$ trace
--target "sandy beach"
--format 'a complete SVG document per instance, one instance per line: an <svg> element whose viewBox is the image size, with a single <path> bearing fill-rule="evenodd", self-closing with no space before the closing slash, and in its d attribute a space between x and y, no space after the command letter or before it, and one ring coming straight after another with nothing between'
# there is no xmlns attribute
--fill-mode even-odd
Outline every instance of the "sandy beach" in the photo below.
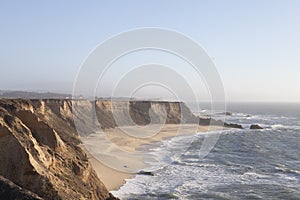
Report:
<svg viewBox="0 0 300 200"><path fill-rule="evenodd" d="M163 125L157 124L156 125L128 127L121 127L106 130L104 133L111 143L119 147L121 153L112 155L114 150L104 145L97 145L103 147L100 154L97 154L97 157L105 157L105 162L103 160L99 161L88 153L90 161L99 177L110 191L115 190L119 188L124 184L126 179L129 179L135 175L135 173L129 173L130 169L141 169L144 167L143 158L139 156L133 157L124 156L122 152L136 153L140 151L143 145L154 143L165 140L170 139L176 136L183 135L190 135L202 132L217 130L221 129L223 127L216 127L202 126L191 124L167 124ZM124 169L121 168L115 169L104 164L104 163L113 163L117 165L119 163L126 163L126 165L119 167L124 167Z"/></svg>

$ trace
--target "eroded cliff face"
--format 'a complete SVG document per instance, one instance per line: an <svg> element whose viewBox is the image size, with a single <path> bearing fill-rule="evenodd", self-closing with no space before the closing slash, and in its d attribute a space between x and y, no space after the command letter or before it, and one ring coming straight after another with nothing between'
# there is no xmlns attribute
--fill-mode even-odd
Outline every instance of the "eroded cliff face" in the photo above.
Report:
<svg viewBox="0 0 300 200"><path fill-rule="evenodd" d="M189 109L184 103L178 102L149 101L138 101L122 102L100 101L95 101L97 117L100 123L102 129L113 128L117 126L142 125L147 125L151 123L157 124L160 123L174 124L185 123L193 123L198 124L199 120Z"/></svg>
<svg viewBox="0 0 300 200"><path fill-rule="evenodd" d="M43 198L48 199L107 199L111 196L92 168L85 153L79 145L80 141L72 120L71 101L55 100L0 100L0 175L25 189L33 192Z"/></svg>

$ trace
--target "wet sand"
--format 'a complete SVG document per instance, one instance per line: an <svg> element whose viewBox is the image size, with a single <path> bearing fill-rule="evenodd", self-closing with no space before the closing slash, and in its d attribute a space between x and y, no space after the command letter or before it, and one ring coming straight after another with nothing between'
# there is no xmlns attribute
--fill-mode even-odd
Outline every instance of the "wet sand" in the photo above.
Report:
<svg viewBox="0 0 300 200"><path fill-rule="evenodd" d="M104 132L105 139L101 140L96 147L91 148L97 148L97 153L92 153L96 157L94 157L89 154L89 159L93 167L101 180L110 191L119 189L124 184L126 179L130 179L134 176L137 169L141 169L145 166L141 152L142 147L147 144L156 143L160 141L167 140L180 135L192 135L200 132L204 132L223 129L220 127L201 126L192 124L175 124L157 125L156 125L113 128L115 129L109 129ZM135 153L139 154L136 156L127 156ZM110 148L112 143L116 148ZM99 141L95 140L93 144ZM105 140L107 140L101 144L100 143Z"/></svg>

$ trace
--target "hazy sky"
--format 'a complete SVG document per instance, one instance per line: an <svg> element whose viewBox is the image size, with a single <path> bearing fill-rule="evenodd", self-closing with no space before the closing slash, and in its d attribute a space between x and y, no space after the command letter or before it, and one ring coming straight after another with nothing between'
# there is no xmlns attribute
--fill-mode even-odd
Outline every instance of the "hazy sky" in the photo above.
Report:
<svg viewBox="0 0 300 200"><path fill-rule="evenodd" d="M1 1L0 6L0 89L13 90L36 90L71 91L73 82L80 65L88 55L93 48L111 36L127 30L143 27L157 27L166 28L178 31L192 38L206 49L207 53L212 57L222 78L226 93L227 101L300 101L300 1L296 0L203 0L187 1L147 0L125 1L16 1L11 1Z"/></svg>

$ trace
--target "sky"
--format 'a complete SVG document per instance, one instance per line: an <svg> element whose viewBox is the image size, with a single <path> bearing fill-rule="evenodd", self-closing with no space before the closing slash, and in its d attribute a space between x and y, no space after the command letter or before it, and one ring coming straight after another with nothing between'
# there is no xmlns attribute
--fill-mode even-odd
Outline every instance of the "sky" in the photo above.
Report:
<svg viewBox="0 0 300 200"><path fill-rule="evenodd" d="M146 27L154 27L170 29L181 33L191 38L203 47L214 62L223 82L227 101L300 102L300 0L198 0L176 1L166 0L86 1L0 1L0 90L19 90L42 91L71 92L74 81L81 65L95 47L107 39L124 31ZM107 79L113 82L115 77L107 77Z"/></svg>

